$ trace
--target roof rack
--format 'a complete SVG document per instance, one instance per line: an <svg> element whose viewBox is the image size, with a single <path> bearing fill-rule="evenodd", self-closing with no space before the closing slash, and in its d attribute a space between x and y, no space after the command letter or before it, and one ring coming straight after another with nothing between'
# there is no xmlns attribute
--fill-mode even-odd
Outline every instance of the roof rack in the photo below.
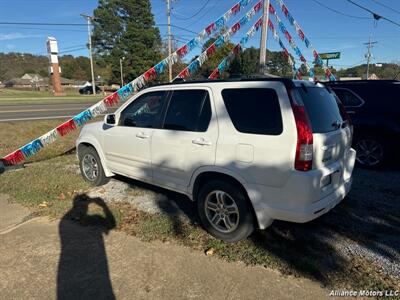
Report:
<svg viewBox="0 0 400 300"><path fill-rule="evenodd" d="M174 85L178 85L202 83L208 83L213 82L217 83L226 82L249 81L279 81L287 83L292 81L292 79L277 76L269 74L263 75L257 74L245 75L238 75L232 74L234 75L227 79L197 79L189 80L185 79L177 78L172 81L173 82L155 84L148 87L163 86Z"/></svg>

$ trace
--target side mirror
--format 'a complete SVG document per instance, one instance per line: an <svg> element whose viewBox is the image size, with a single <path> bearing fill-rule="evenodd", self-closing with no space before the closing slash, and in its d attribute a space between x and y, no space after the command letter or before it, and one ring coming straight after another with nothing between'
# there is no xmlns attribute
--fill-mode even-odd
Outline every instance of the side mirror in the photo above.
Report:
<svg viewBox="0 0 400 300"><path fill-rule="evenodd" d="M107 125L114 126L116 125L116 121L115 114L107 114L104 119L104 123Z"/></svg>

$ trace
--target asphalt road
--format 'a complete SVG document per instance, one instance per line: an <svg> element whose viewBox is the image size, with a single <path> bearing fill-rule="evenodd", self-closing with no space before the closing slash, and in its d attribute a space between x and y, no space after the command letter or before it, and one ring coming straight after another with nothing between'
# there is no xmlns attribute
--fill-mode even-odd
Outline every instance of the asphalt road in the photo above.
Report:
<svg viewBox="0 0 400 300"><path fill-rule="evenodd" d="M95 103L92 102L88 103L68 103L46 104L39 104L17 105L0 105L0 122L17 121L40 120L63 118L71 117L81 112L89 107ZM108 113L115 112L116 108L108 109Z"/></svg>

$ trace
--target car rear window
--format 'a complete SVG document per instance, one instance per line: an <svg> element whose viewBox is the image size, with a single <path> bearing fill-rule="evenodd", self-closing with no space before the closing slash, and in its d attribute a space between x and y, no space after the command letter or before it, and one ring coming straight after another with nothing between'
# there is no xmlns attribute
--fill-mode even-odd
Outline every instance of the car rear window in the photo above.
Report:
<svg viewBox="0 0 400 300"><path fill-rule="evenodd" d="M313 131L313 133L325 133L336 130L337 128L336 124L343 122L338 105L334 97L326 88L318 87L306 87L297 89L302 97L306 110L310 120Z"/></svg>
<svg viewBox="0 0 400 300"><path fill-rule="evenodd" d="M245 89L224 89L222 92L222 96L229 115L236 130L243 133L269 135L280 135L283 130L282 117L278 97L275 91L276 90L264 88L249 88Z"/></svg>

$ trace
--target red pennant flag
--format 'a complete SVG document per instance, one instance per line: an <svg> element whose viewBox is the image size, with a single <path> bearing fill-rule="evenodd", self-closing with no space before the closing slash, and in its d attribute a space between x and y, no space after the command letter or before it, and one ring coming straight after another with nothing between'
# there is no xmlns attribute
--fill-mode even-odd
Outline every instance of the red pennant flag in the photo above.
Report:
<svg viewBox="0 0 400 300"><path fill-rule="evenodd" d="M214 23L210 24L210 25L205 28L207 29L205 29L208 35L211 35L212 33L215 29L215 23Z"/></svg>
<svg viewBox="0 0 400 300"><path fill-rule="evenodd" d="M257 3L254 7L254 11L257 12L262 8L262 2L261 1ZM270 4L270 10L272 6Z"/></svg>
<svg viewBox="0 0 400 300"><path fill-rule="evenodd" d="M288 17L289 12L286 6L284 5L282 5L282 10L286 17L287 15Z"/></svg>
<svg viewBox="0 0 400 300"><path fill-rule="evenodd" d="M318 54L315 49L314 51L313 49L313 53L314 59L317 59L319 55Z"/></svg>
<svg viewBox="0 0 400 300"><path fill-rule="evenodd" d="M111 107L118 104L119 102L119 95L117 93L113 93L113 94L107 97L104 101L104 103L107 105L105 106Z"/></svg>
<svg viewBox="0 0 400 300"><path fill-rule="evenodd" d="M326 77L329 78L332 73L331 72L329 68L326 68L325 73Z"/></svg>
<svg viewBox="0 0 400 300"><path fill-rule="evenodd" d="M157 74L155 69L154 68L153 66L152 68L145 72L143 76L146 81L148 81L156 78Z"/></svg>
<svg viewBox="0 0 400 300"><path fill-rule="evenodd" d="M211 79L218 79L219 77L219 70L217 69L215 69L209 77Z"/></svg>
<svg viewBox="0 0 400 300"><path fill-rule="evenodd" d="M275 10L273 6L271 4L269 7L269 10L271 14L275 14ZM261 4L260 5L261 7Z"/></svg>
<svg viewBox="0 0 400 300"><path fill-rule="evenodd" d="M288 31L286 31L285 34L285 36L290 43L292 40L292 38Z"/></svg>
<svg viewBox="0 0 400 300"><path fill-rule="evenodd" d="M189 76L190 75L189 70L190 69L186 68L180 72L178 76L178 77L183 78L185 78Z"/></svg>
<svg viewBox="0 0 400 300"><path fill-rule="evenodd" d="M21 150L19 149L17 150L3 158L4 164L7 166L15 165L19 163L20 163L25 160L25 158Z"/></svg>
<svg viewBox="0 0 400 300"><path fill-rule="evenodd" d="M76 127L75 122L71 119L57 127L56 129L58 133L62 136L64 136L76 129Z"/></svg>
<svg viewBox="0 0 400 300"><path fill-rule="evenodd" d="M268 21L268 25L271 30L274 30L274 26L270 19Z"/></svg>
<svg viewBox="0 0 400 300"><path fill-rule="evenodd" d="M241 45L239 44L237 44L233 50L233 52L236 56L240 51L241 49Z"/></svg>
<svg viewBox="0 0 400 300"><path fill-rule="evenodd" d="M215 44L212 44L206 51L207 55L209 56L213 55L216 51L216 48Z"/></svg>
<svg viewBox="0 0 400 300"><path fill-rule="evenodd" d="M231 9L232 14L237 14L240 10L240 6L241 8L240 3L238 3L233 7Z"/></svg>
<svg viewBox="0 0 400 300"><path fill-rule="evenodd" d="M300 60L304 63L306 63L306 60L302 54L300 57Z"/></svg>
<svg viewBox="0 0 400 300"><path fill-rule="evenodd" d="M301 40L304 41L305 37L305 36L302 30L300 29L298 29L298 34Z"/></svg>
<svg viewBox="0 0 400 300"><path fill-rule="evenodd" d="M263 21L261 17L255 24L255 26L256 30L260 29L258 28L262 26L262 21Z"/></svg>
<svg viewBox="0 0 400 300"><path fill-rule="evenodd" d="M289 58L289 53L287 49L285 49L282 51L283 55L286 59Z"/></svg>
<svg viewBox="0 0 400 300"><path fill-rule="evenodd" d="M177 53L180 58L183 58L188 52L188 47L189 46L185 45L183 46L177 50Z"/></svg>
<svg viewBox="0 0 400 300"><path fill-rule="evenodd" d="M240 23L238 22L236 23L231 27L231 31L234 33L236 33L241 27Z"/></svg>
<svg viewBox="0 0 400 300"><path fill-rule="evenodd" d="M302 80L302 76L300 72L301 71L297 71L296 75L297 79Z"/></svg>

